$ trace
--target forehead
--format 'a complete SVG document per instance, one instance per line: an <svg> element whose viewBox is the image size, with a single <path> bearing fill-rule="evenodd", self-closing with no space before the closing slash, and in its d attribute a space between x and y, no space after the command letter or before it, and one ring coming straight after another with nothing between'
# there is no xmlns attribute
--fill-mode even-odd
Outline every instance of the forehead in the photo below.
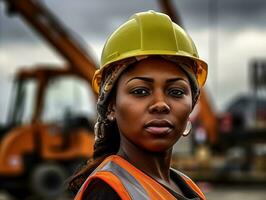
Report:
<svg viewBox="0 0 266 200"><path fill-rule="evenodd" d="M183 80L188 80L187 76L184 72L177 64L159 57L152 57L145 59L138 62L129 67L126 70L123 74L121 78L131 78L135 76L144 76L150 77L155 79L155 78L159 76L161 78L174 78L179 77L185 79Z"/></svg>

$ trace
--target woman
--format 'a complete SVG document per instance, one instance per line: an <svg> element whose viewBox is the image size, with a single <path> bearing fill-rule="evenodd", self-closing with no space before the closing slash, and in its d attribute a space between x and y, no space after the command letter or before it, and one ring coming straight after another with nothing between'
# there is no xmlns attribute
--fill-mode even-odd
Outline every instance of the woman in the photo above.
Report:
<svg viewBox="0 0 266 200"><path fill-rule="evenodd" d="M95 74L93 81L93 87L99 95L97 109L99 116L95 128L96 139L93 159L70 181L70 188L74 190L80 189L75 199L120 199L124 200L133 199L152 199L161 200L180 199L184 200L191 199L206 199L195 183L183 174L170 168L171 155L173 146L182 135L186 136L189 132L191 125L189 121L189 116L198 99L200 88L204 85L207 74L207 64L198 58L197 50L192 40L184 30L173 22L167 15L153 11L149 11L136 14L128 21L122 25L109 37L102 52L101 67Z"/></svg>

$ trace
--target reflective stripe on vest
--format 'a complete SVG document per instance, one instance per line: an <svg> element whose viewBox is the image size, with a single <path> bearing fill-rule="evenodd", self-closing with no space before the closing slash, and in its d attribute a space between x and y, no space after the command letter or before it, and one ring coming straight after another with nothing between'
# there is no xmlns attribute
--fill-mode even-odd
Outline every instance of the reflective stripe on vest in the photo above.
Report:
<svg viewBox="0 0 266 200"><path fill-rule="evenodd" d="M109 185L120 197L123 200L176 200L176 199L170 192L157 182L153 179L145 174L141 171L136 168L128 162L119 156L113 155L104 160L88 178L85 182L75 198L75 200L82 200L82 196L91 181L96 179L100 179ZM195 189L194 184L192 188L201 198L205 200L203 193L199 194ZM190 186L192 186L188 181L184 179L188 184Z"/></svg>
<svg viewBox="0 0 266 200"><path fill-rule="evenodd" d="M101 170L102 171L108 171L114 174L119 178L129 194L129 195L131 198L132 199L138 199L149 200L148 194L147 193L143 187L141 185L134 177L121 167L119 165L112 161L111 161L105 165Z"/></svg>

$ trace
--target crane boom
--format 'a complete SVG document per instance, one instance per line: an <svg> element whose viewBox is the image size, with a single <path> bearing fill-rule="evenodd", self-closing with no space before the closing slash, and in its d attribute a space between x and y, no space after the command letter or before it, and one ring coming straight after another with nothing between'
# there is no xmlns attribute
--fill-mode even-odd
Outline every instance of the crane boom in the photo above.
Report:
<svg viewBox="0 0 266 200"><path fill-rule="evenodd" d="M67 30L63 25L40 1L32 0L5 0L8 6L11 13L19 13L33 28L35 30L51 45L56 49L59 54L69 62L71 67L90 82L96 69L96 65L93 60L90 56L75 39L71 36Z"/></svg>

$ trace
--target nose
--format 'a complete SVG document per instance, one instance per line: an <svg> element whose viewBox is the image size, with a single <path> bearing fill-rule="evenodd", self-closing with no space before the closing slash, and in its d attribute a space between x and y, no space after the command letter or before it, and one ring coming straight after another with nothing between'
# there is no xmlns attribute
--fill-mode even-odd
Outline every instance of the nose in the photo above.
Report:
<svg viewBox="0 0 266 200"><path fill-rule="evenodd" d="M162 95L164 94L155 94L154 97L154 101L152 103L149 108L149 112L153 114L155 113L162 114L168 114L170 111L170 107L165 100L164 96Z"/></svg>

